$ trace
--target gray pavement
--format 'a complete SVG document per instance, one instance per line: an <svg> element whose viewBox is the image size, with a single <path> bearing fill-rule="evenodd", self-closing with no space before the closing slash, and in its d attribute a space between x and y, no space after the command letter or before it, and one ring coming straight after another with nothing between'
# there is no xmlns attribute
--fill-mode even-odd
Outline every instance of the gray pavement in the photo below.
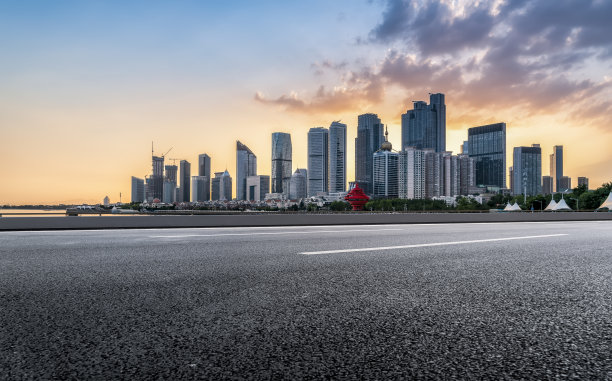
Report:
<svg viewBox="0 0 612 381"><path fill-rule="evenodd" d="M305 379L322 378L345 379L612 379L612 221L574 222L284 227L28 232L0 232L0 379Z"/></svg>

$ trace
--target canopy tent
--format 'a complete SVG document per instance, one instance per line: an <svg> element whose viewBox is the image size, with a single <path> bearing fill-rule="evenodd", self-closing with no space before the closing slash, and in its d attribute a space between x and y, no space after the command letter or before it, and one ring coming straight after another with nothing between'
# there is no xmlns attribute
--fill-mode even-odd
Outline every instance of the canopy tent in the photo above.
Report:
<svg viewBox="0 0 612 381"><path fill-rule="evenodd" d="M514 205L512 205L512 211L522 211L522 210L518 204L516 201Z"/></svg>
<svg viewBox="0 0 612 381"><path fill-rule="evenodd" d="M505 206L504 211L520 211L522 210L518 204L518 203L515 202L515 203L511 205L509 202L506 207Z"/></svg>
<svg viewBox="0 0 612 381"><path fill-rule="evenodd" d="M567 204L564 199L563 197L555 206L553 210L554 211L570 211L572 210Z"/></svg>
<svg viewBox="0 0 612 381"><path fill-rule="evenodd" d="M612 193L611 191L609 195L607 198L598 209L607 208L608 208L609 211L612 211Z"/></svg>
<svg viewBox="0 0 612 381"><path fill-rule="evenodd" d="M554 201L554 197L549 204L544 210L554 210L554 209L557 204L555 200Z"/></svg>

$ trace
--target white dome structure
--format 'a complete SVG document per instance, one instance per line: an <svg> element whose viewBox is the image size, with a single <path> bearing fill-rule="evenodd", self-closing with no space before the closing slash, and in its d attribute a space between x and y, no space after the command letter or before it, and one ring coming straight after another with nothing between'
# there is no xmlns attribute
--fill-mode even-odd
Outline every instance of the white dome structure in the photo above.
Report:
<svg viewBox="0 0 612 381"><path fill-rule="evenodd" d="M612 211L612 193L611 191L609 195L607 198L598 209L607 208L608 208L609 211Z"/></svg>
<svg viewBox="0 0 612 381"><path fill-rule="evenodd" d="M547 207L543 210L545 210L553 211L557 204L553 197Z"/></svg>

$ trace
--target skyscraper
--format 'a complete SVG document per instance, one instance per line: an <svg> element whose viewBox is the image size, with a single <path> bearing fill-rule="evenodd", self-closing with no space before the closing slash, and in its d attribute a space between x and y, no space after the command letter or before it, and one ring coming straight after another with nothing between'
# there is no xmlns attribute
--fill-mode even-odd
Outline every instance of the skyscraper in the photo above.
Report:
<svg viewBox="0 0 612 381"><path fill-rule="evenodd" d="M166 181L177 183L177 179L178 167L175 165L166 165L165 168L165 177Z"/></svg>
<svg viewBox="0 0 612 381"><path fill-rule="evenodd" d="M192 190L191 193L191 202L203 202L209 200L209 181L208 177L204 176L192 176L191 179Z"/></svg>
<svg viewBox="0 0 612 381"><path fill-rule="evenodd" d="M398 174L398 197L408 199L421 199L425 198L425 170L424 151L416 149L415 147L405 147L404 150L399 153Z"/></svg>
<svg viewBox="0 0 612 381"><path fill-rule="evenodd" d="M292 170L292 151L291 136L287 133L277 132L272 134L272 164L271 169L272 193L284 193L288 195Z"/></svg>
<svg viewBox="0 0 612 381"><path fill-rule="evenodd" d="M232 200L232 178L227 170L223 172L215 172L215 176L212 180L212 200L217 201L228 201Z"/></svg>
<svg viewBox="0 0 612 381"><path fill-rule="evenodd" d="M181 160L179 166L180 164L180 178L181 200L183 202L190 202L190 191L191 185L190 181L191 177L191 167L189 162L185 160Z"/></svg>
<svg viewBox="0 0 612 381"><path fill-rule="evenodd" d="M145 199L145 190L144 181L143 179L132 176L131 179L131 202L143 202Z"/></svg>
<svg viewBox="0 0 612 381"><path fill-rule="evenodd" d="M373 154L373 180L374 196L377 198L398 198L398 171L399 157L398 153L392 151L392 145L386 138L380 148L380 149Z"/></svg>
<svg viewBox="0 0 612 381"><path fill-rule="evenodd" d="M445 98L444 94L437 93L435 94L430 94L430 105L423 101L415 101L413 104L413 110L408 110L402 117L402 144L401 149L408 146L413 146L419 149L434 149L435 152L442 152L446 150L446 113Z"/></svg>
<svg viewBox="0 0 612 381"><path fill-rule="evenodd" d="M209 180L210 183L211 175L211 160L210 156L204 153L205 154L200 154L198 157L198 176L206 176Z"/></svg>
<svg viewBox="0 0 612 381"><path fill-rule="evenodd" d="M147 193L148 191L147 199L153 200L156 199L163 200L163 192L164 170L164 157L152 156L152 174L149 178L148 186Z"/></svg>
<svg viewBox="0 0 612 381"><path fill-rule="evenodd" d="M586 185L586 188L588 191L589 187L589 179L586 177L578 177L577 180L578 186Z"/></svg>
<svg viewBox="0 0 612 381"><path fill-rule="evenodd" d="M328 192L328 171L329 162L328 158L329 150L329 131L322 127L316 127L310 129L308 133L308 166L307 193L309 197L321 192Z"/></svg>
<svg viewBox="0 0 612 381"><path fill-rule="evenodd" d="M469 156L475 160L476 184L478 186L501 188L506 188L506 123L497 123L468 129L468 148Z"/></svg>
<svg viewBox="0 0 612 381"><path fill-rule="evenodd" d="M378 115L369 113L358 116L358 126L357 137L355 140L355 178L357 182L366 194L373 194L373 155L380 147L384 140L383 136L383 132L384 127Z"/></svg>
<svg viewBox="0 0 612 381"><path fill-rule="evenodd" d="M513 184L512 193L515 195L525 194L529 196L537 195L542 193L542 186L541 182L542 176L542 162L541 147L535 144L530 147L515 147L513 151Z"/></svg>
<svg viewBox="0 0 612 381"><path fill-rule="evenodd" d="M474 160L466 154L457 155L459 168L459 195L469 195L472 189L475 185L475 169Z"/></svg>
<svg viewBox="0 0 612 381"><path fill-rule="evenodd" d="M459 183L460 179L458 157L447 151L443 155L443 166L444 186L443 195L449 197L459 195Z"/></svg>
<svg viewBox="0 0 612 381"><path fill-rule="evenodd" d="M247 200L247 177L257 175L257 158L250 149L239 141L236 141L236 198L239 200Z"/></svg>
<svg viewBox="0 0 612 381"><path fill-rule="evenodd" d="M307 197L307 171L298 168L292 175L290 182L289 199L294 200L302 199Z"/></svg>
<svg viewBox="0 0 612 381"><path fill-rule="evenodd" d="M346 135L347 131L347 125L334 120L329 127L329 180L328 189L330 193L339 192L346 192L346 149L347 139Z"/></svg>
<svg viewBox="0 0 612 381"><path fill-rule="evenodd" d="M444 157L445 153L441 152L435 152L434 149L424 149L425 163L425 198L439 197L443 195L444 191Z"/></svg>
<svg viewBox="0 0 612 381"><path fill-rule="evenodd" d="M563 145L557 145L553 147L553 152L550 156L550 175L553 179L553 183L556 192L561 192L560 187L559 181L563 176Z"/></svg>
<svg viewBox="0 0 612 381"><path fill-rule="evenodd" d="M551 176L542 176L542 194L545 195L552 194L554 190L553 185L553 180Z"/></svg>

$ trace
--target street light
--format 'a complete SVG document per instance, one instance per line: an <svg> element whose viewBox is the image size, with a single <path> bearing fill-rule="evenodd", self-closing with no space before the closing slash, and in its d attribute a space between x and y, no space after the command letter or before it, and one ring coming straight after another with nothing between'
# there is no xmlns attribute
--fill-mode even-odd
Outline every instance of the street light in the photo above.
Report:
<svg viewBox="0 0 612 381"><path fill-rule="evenodd" d="M543 202L540 200L533 200L533 202L538 202L540 205L540 209L542 213Z"/></svg>
<svg viewBox="0 0 612 381"><path fill-rule="evenodd" d="M577 211L579 211L579 200L575 198L570 198L571 200L575 200L577 205L576 206Z"/></svg>

